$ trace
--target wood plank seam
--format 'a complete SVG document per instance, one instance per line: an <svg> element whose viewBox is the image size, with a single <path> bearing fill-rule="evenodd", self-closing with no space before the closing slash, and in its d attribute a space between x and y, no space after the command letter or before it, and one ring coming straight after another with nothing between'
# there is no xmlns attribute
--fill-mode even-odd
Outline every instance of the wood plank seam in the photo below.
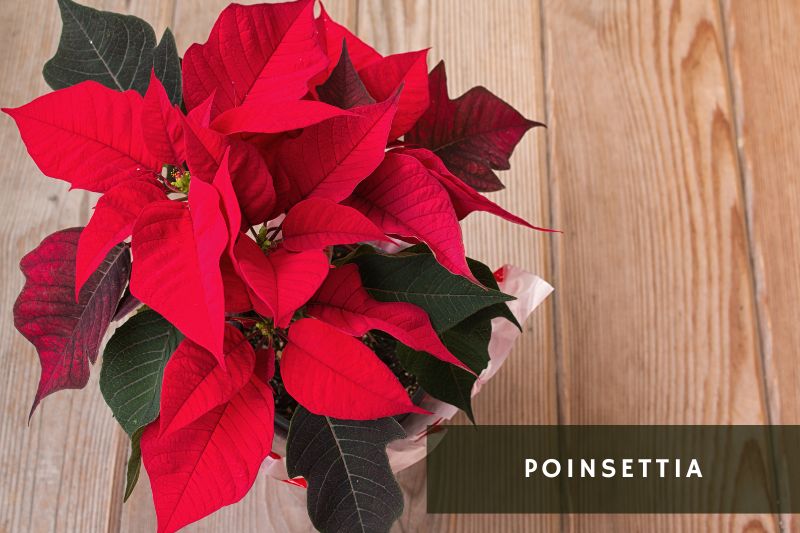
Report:
<svg viewBox="0 0 800 533"><path fill-rule="evenodd" d="M775 382L771 377L774 365L768 363L769 354L766 346L765 311L760 302L759 294L763 294L765 278L759 271L754 248L755 236L753 225L753 205L752 201L753 181L752 176L748 176L743 149L743 136L740 112L744 103L738 94L734 76L732 53L733 44L729 25L733 21L726 7L724 0L718 0L717 5L723 42L723 47L729 103L732 115L731 126L735 143L737 172L740 184L744 211L744 220L749 266L749 276L752 284L753 302L764 398L766 408L767 424L771 426L779 420L779 413L773 412L776 408L770 390L770 383ZM781 533L786 532L786 523L780 518L783 502L787 501L783 496L784 488L780 482L778 462L780 455L773 437L773 431L769 431L768 435L772 457L776 493L778 497L778 507L779 513L778 526Z"/></svg>
<svg viewBox="0 0 800 533"><path fill-rule="evenodd" d="M563 406L560 392L562 381L562 366L560 334L560 322L558 318L558 304L559 298L558 289L551 294L550 299L553 310L553 332L554 356L556 360L555 376L557 392L556 399L556 407L557 421L560 425L564 420ZM548 72L549 64L545 30L546 26L544 11L544 0L539 0L540 50L542 65L543 102L544 106L545 126L550 122L551 114L548 86ZM550 138L545 128L545 160L548 210L549 210L547 223L550 228L557 229L558 222L555 210L557 203L555 197L552 175ZM551 279L549 281L554 287L558 288L558 271L557 266L558 258L555 252L559 236L564 234L550 234L549 256L550 270L549 275Z"/></svg>
<svg viewBox="0 0 800 533"><path fill-rule="evenodd" d="M746 229L748 255L750 262L750 275L754 297L759 294L763 281L756 273L757 268L753 246L754 238L752 226L752 177L748 178L744 162L745 157L741 145L742 135L740 119L737 111L742 104L741 99L736 96L730 49L732 45L728 24L729 18L723 5L723 0L718 0L717 4L719 9L720 24L724 46L723 46L727 77L729 104L732 110L732 134L736 142L737 168L737 173L742 191L744 207L744 221ZM773 424L773 416L767 377L768 367L765 360L766 354L763 324L763 312L756 296L754 300L754 313L756 317L756 329L764 383L764 391L768 423Z"/></svg>
<svg viewBox="0 0 800 533"><path fill-rule="evenodd" d="M550 303L552 311L552 324L555 391L556 417L556 424L561 425L565 422L564 413L564 398L565 390L563 377L565 372L561 338L562 331L561 327L559 299L560 295L558 289L559 284L558 253L560 249L558 240L564 233L548 235L550 242L548 247L549 259L549 281L556 289L550 296ZM545 139L545 177L548 211L548 227L558 230L558 218L556 212L557 202L555 196L555 185L552 174L552 157L551 144L547 125L551 123L551 107L549 87L549 62L547 36L547 20L544 0L539 0L539 44L541 60L542 78L542 93L545 127L544 133ZM559 513L559 529L563 533L569 530L569 514ZM561 484L565 485L566 481L562 479Z"/></svg>

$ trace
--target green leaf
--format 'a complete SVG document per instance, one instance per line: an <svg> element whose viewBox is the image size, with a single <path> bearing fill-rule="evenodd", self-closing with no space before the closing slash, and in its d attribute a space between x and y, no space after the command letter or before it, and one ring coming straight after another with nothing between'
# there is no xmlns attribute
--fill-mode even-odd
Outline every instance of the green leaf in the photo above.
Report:
<svg viewBox="0 0 800 533"><path fill-rule="evenodd" d="M182 334L165 319L151 309L137 314L117 329L105 348L100 378L100 388L106 402L125 431L130 435L156 419L159 413L161 384L164 368L168 360L183 338Z"/></svg>
<svg viewBox="0 0 800 533"><path fill-rule="evenodd" d="M467 257L466 259L470 270L479 282L486 287L492 289L499 291L499 286L492 270L486 265L478 260ZM522 332L522 327L505 302L500 302L489 307L492 311L491 318L501 317L505 318L517 327ZM411 253L432 253L427 245L423 244L418 244L406 249L402 253L406 254ZM516 298L510 297L510 301Z"/></svg>
<svg viewBox="0 0 800 533"><path fill-rule="evenodd" d="M58 49L55 54L45 65L43 72L44 78L53 89L61 89L89 80L93 80L113 89L121 91L132 89L144 95L149 84L151 70L155 67L157 75L164 85L173 102L179 102L181 73L175 43L171 33L166 32L157 50L155 33L150 25L137 17L102 11L78 4L71 0L58 0L63 26Z"/></svg>
<svg viewBox="0 0 800 533"><path fill-rule="evenodd" d="M450 404L464 411L472 422L475 423L474 415L471 402L471 390L476 380L475 376L462 369L433 357L426 353L413 350L404 345L398 343L397 354L401 364L407 371L415 376L423 390L435 398Z"/></svg>
<svg viewBox="0 0 800 533"><path fill-rule="evenodd" d="M495 289L484 289L459 276L452 274L439 264L432 254L405 253L392 256L377 254L359 255L352 260L358 265L363 285L376 300L388 302L408 302L423 308L428 314L435 329L439 332L447 330L478 311L487 307L515 299Z"/></svg>
<svg viewBox="0 0 800 533"><path fill-rule="evenodd" d="M313 525L322 532L388 532L395 520L403 513L403 496L391 470L385 448L391 442L406 436L402 427L392 417L366 421L347 421L314 415L299 405L291 421L287 443L287 468L290 476L304 476L308 483L307 509Z"/></svg>
<svg viewBox="0 0 800 533"><path fill-rule="evenodd" d="M127 501L132 493L138 481L142 464L140 443L142 434L145 428L140 428L131 435L131 453L127 464L126 485L123 502Z"/></svg>
<svg viewBox="0 0 800 533"><path fill-rule="evenodd" d="M485 369L490 359L488 349L492 331L491 321L492 317L492 307L480 311L440 335L441 340L452 354L477 374Z"/></svg>
<svg viewBox="0 0 800 533"><path fill-rule="evenodd" d="M470 269L473 274L484 286L495 290L499 290L499 286L491 269L486 265L474 259L467 258L467 262ZM494 304L491 308L491 318L501 317L504 318L513 324L522 332L522 327L505 302Z"/></svg>
<svg viewBox="0 0 800 533"><path fill-rule="evenodd" d="M435 398L453 405L463 410L474 424L475 422L471 401L471 392L476 379L474 375L422 352L415 351L402 344L398 344L397 355L404 369L415 376L423 390ZM478 375L486 368L490 359L488 349L492 331L491 321L495 312L494 306L490 306L469 317L453 327L440 334L441 340L451 353Z"/></svg>
<svg viewBox="0 0 800 533"><path fill-rule="evenodd" d="M157 78L161 81L165 88L170 101L176 105L180 105L182 101L182 79L181 64L175 41L174 36L168 27L163 34L160 42L154 51L154 62L153 67Z"/></svg>

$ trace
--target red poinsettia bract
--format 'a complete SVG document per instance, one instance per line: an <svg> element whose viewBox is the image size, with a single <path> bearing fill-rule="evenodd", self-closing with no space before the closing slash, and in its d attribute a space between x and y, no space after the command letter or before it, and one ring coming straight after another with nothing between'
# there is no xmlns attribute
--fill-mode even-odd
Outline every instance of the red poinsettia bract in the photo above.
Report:
<svg viewBox="0 0 800 533"><path fill-rule="evenodd" d="M358 421L419 411L393 373L358 339L372 329L382 330L412 348L470 371L443 345L424 310L409 303L376 301L364 288L356 264L333 267L332 246L395 240L426 244L444 268L479 285L467 263L459 221L473 211L485 211L529 227L534 227L477 193L464 178L498 189L491 169L504 168L511 150L531 124L484 88L452 102L447 95L443 66L429 79L425 50L384 57L322 12L315 18L313 1L229 7L222 12L205 43L191 45L182 61L184 112L172 103L155 73L146 93L118 92L90 80L50 93L16 109L4 109L16 122L29 153L44 174L102 195L87 226L48 240L22 263L29 282L18 303L18 326L39 349L44 374L34 402L59 389L84 386L100 340L80 334L82 321L109 322L128 276L129 266L113 267L130 237L130 293L186 335L164 369L159 416L141 436L141 452L152 484L160 531L173 531L245 496L271 447L274 409L270 380L278 339L282 342L281 374L288 392L311 413ZM38 288L56 276L75 306L89 302L91 309L63 327L75 335L52 344L38 324L24 320L49 312L36 303ZM258 351L232 323L246 313L270 329ZM66 247L75 252L71 270L53 272L36 266ZM97 291L98 275L124 276L115 286ZM492 157L468 162L463 150L476 147ZM470 117L469 103L479 100L482 116ZM491 133L481 130L485 117L491 117Z"/></svg>

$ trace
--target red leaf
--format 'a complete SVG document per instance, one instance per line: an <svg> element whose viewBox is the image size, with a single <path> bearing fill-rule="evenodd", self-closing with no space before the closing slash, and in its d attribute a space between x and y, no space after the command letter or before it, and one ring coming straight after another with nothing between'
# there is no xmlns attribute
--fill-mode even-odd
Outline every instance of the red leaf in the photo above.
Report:
<svg viewBox="0 0 800 533"><path fill-rule="evenodd" d="M183 122L184 130L186 161L191 175L210 183L214 176L230 143L224 135L199 125L187 117Z"/></svg>
<svg viewBox="0 0 800 533"><path fill-rule="evenodd" d="M328 61L318 43L313 16L313 0L303 0L296 2L247 6L232 4L220 14L205 44L194 44L187 51L182 62L184 95L187 109L194 109L216 89L212 118L221 112L245 104L266 104L298 100L308 92L308 80L326 68Z"/></svg>
<svg viewBox="0 0 800 533"><path fill-rule="evenodd" d="M313 319L301 319L293 324L289 331L289 338L280 362L281 376L288 393L308 410L315 414L350 420L367 420L407 413L428 413L413 404L399 381L388 367L368 348L355 338L345 335L321 321Z"/></svg>
<svg viewBox="0 0 800 533"><path fill-rule="evenodd" d="M254 372L254 376L257 377L267 384L274 377L275 365L275 353L273 348L268 348L264 349L256 350L256 362Z"/></svg>
<svg viewBox="0 0 800 533"><path fill-rule="evenodd" d="M306 308L307 314L324 321L348 335L361 336L373 329L384 331L402 343L416 350L427 352L441 360L469 370L466 366L447 350L435 332L425 311L413 304L401 302L380 302L372 298L363 287L357 265L349 264L333 270Z"/></svg>
<svg viewBox="0 0 800 533"><path fill-rule="evenodd" d="M220 196L228 228L228 244L227 253L223 254L220 264L224 293L226 313L240 313L248 311L253 308L246 286L239 276L232 262L234 246L239 236L242 223L242 215L231 180L229 170L229 152L226 153L219 167L212 183Z"/></svg>
<svg viewBox="0 0 800 533"><path fill-rule="evenodd" d="M472 187L480 191L495 191L504 187L492 170L506 170L510 168L509 157L524 134L531 128L542 124L528 120L508 104L483 87L475 87L455 100L449 100L444 62L440 62L429 75L430 106L417 123L404 137L407 142L431 149L442 159L449 170Z"/></svg>
<svg viewBox="0 0 800 533"><path fill-rule="evenodd" d="M41 400L46 396L59 390L84 388L89 378L89 362L95 363L102 340L111 321L124 290L130 273L130 255L126 246L121 245L111 250L97 270L91 275L81 291L77 303L74 294L76 254L82 228L73 228L57 232L45 238L38 247L23 257L19 265L26 278L25 284L14 305L14 325L37 349L42 369L38 389L30 411L31 415Z"/></svg>
<svg viewBox="0 0 800 533"><path fill-rule="evenodd" d="M191 182L188 205L173 201L162 201L151 204L143 210L133 229L132 249L135 259L131 277L131 292L177 327L182 333L214 354L224 367L223 352L224 297L220 264L220 259L228 241L228 232L219 204L219 196L211 185L198 179Z"/></svg>
<svg viewBox="0 0 800 533"><path fill-rule="evenodd" d="M310 198L295 205L288 213L282 224L283 242L286 249L292 251L319 250L335 244L349 244L367 241L389 241L382 231L356 209L338 204L323 198Z"/></svg>
<svg viewBox="0 0 800 533"><path fill-rule="evenodd" d="M99 199L89 222L81 234L78 245L76 264L76 280L75 291L76 299L82 286L103 261L113 247L126 239L130 235L136 220L144 207L153 202L166 199L166 195L162 187L152 180L136 180L121 183L111 189Z"/></svg>
<svg viewBox="0 0 800 533"><path fill-rule="evenodd" d="M232 255L235 242L239 235L242 224L242 215L238 200L233 187L229 170L230 164L230 149L227 149L214 177L212 184L218 193L224 210L229 235L228 242L228 252Z"/></svg>
<svg viewBox="0 0 800 533"><path fill-rule="evenodd" d="M309 100L295 100L275 103L265 103L261 102L249 103L227 110L221 114L213 121L212 126L217 131L227 134L248 132L253 133L279 133L307 127L334 117L348 115L346 111L319 101Z"/></svg>
<svg viewBox="0 0 800 533"><path fill-rule="evenodd" d="M517 224L541 231L554 232L555 230L534 226L523 219L509 212L480 194L458 178L450 173L438 156L426 149L414 149L402 148L395 151L415 158L424 164L447 190L457 215L460 220L475 211L485 211Z"/></svg>
<svg viewBox="0 0 800 533"><path fill-rule="evenodd" d="M244 218L243 223L247 225L254 225L262 223L268 219L276 204L276 196L272 176L263 158L257 150L247 142L231 139L229 162L229 172L236 195Z"/></svg>
<svg viewBox="0 0 800 533"><path fill-rule="evenodd" d="M375 99L382 101L388 98L402 87L398 108L389 135L389 139L395 139L408 131L413 126L429 106L428 75L426 58L428 49L419 51L392 55L372 63L358 72L369 92Z"/></svg>
<svg viewBox="0 0 800 533"><path fill-rule="evenodd" d="M428 245L441 265L453 273L478 283L467 266L461 231L455 212L446 190L418 159L391 151L374 173L361 183L346 203L362 212L388 235L414 238Z"/></svg>
<svg viewBox="0 0 800 533"><path fill-rule="evenodd" d="M278 249L266 255L252 239L242 235L236 243L235 255L240 275L251 290L255 309L262 314L273 317L277 327L284 328L288 326L295 311L305 304L321 285L330 270L327 257L322 251L316 250L297 253L290 253L283 249Z"/></svg>
<svg viewBox="0 0 800 533"><path fill-rule="evenodd" d="M346 45L342 47L340 58L338 62L325 83L316 88L316 92L322 101L343 109L373 104L377 101L371 96L351 62Z"/></svg>
<svg viewBox="0 0 800 533"><path fill-rule="evenodd" d="M351 194L357 184L372 172L383 158L391 122L397 107L398 95L378 104L351 109L355 116L337 117L308 128L297 138L288 140L281 145L275 164L275 184L277 193L286 208L305 198L320 197L339 202Z"/></svg>
<svg viewBox="0 0 800 533"><path fill-rule="evenodd" d="M326 71L317 78L317 83L324 81L328 77L340 58L343 42L347 43L349 55L354 67L358 70L383 57L370 46L362 41L346 28L331 19L322 5L320 16L316 19L316 23L323 48L329 60L329 65Z"/></svg>
<svg viewBox="0 0 800 533"><path fill-rule="evenodd" d="M228 254L223 254L220 265L221 272L224 290L225 306L226 313L242 313L254 309L250 299L247 287L236 271L231 259Z"/></svg>
<svg viewBox="0 0 800 533"><path fill-rule="evenodd" d="M186 115L186 116L191 122L204 128L210 128L211 114L214 100L216 94L216 90L213 90L209 96L201 103L196 107L190 110Z"/></svg>
<svg viewBox="0 0 800 533"><path fill-rule="evenodd" d="M224 348L226 368L220 367L217 360L210 352L188 339L184 340L170 358L164 370L160 406L160 418L159 429L161 437L187 426L214 408L229 401L250 379L253 373L255 364L255 352L247 340L237 328L231 325L225 325Z"/></svg>
<svg viewBox="0 0 800 533"><path fill-rule="evenodd" d="M19 108L3 110L15 120L30 155L42 172L48 176L69 182L75 188L103 193L119 182L161 171L159 160L150 155L142 139L141 123L142 97L134 91L117 92L95 82L88 81L43 96Z"/></svg>
<svg viewBox="0 0 800 533"><path fill-rule="evenodd" d="M163 164L179 165L185 161L185 154L183 136L183 129L180 111L172 105L160 80L151 72L150 84L144 97L142 112L142 129L144 142L151 155Z"/></svg>
<svg viewBox="0 0 800 533"><path fill-rule="evenodd" d="M159 420L148 426L141 437L142 458L150 479L160 533L171 533L214 512L220 508L241 500L253 485L261 464L271 450L274 428L274 405L271 389L260 379L253 377L230 401L216 407L184 428L164 436L159 436Z"/></svg>
<svg viewBox="0 0 800 533"><path fill-rule="evenodd" d="M248 143L240 140L226 137L214 131L202 127L189 120L184 120L187 163L192 175L210 183L219 170L227 149L231 150L228 156L228 172L232 181L236 197L248 226L264 222L274 209L276 198L271 175L263 158L256 149Z"/></svg>

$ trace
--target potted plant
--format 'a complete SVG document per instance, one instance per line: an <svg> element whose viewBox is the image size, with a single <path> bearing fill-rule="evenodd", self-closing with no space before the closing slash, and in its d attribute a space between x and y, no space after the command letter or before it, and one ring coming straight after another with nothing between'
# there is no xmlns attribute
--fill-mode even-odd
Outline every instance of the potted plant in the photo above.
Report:
<svg viewBox="0 0 800 533"><path fill-rule="evenodd" d="M84 387L111 323L120 323L104 347L100 383L103 396L131 442L126 498L134 488L142 462L149 474L160 531L175 531L245 496L265 460L270 473L308 486L309 517L320 531L386 531L402 511L403 498L391 472L420 459L426 424L451 417L458 407L472 417L470 399L506 356L521 322L551 289L539 279L508 266L494 275L488 267L465 256L459 221L476 210L539 230L479 194L503 187L493 171L507 169L509 156L525 132L536 125L481 86L451 101L443 62L428 73L426 50L383 56L334 21L312 0L225 8L204 44L193 44L181 59L168 29L158 42L151 26L138 18L94 10L69 0L58 0L64 24L59 48L42 72L54 91L6 113L14 119L30 155L44 174L101 195L88 225L52 233L20 261L26 282L14 308L15 326L38 350L42 372L31 410L53 391Z"/></svg>

